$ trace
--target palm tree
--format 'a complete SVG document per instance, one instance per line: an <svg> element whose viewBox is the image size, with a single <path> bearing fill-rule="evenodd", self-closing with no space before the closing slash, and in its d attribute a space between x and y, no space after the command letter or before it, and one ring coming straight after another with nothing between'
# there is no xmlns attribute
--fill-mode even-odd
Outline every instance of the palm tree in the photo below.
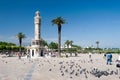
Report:
<svg viewBox="0 0 120 80"><path fill-rule="evenodd" d="M18 37L19 43L20 49L19 50L21 54L21 52L22 40L22 39L26 38L25 34L24 34L21 32L19 32L16 37L17 39Z"/></svg>
<svg viewBox="0 0 120 80"><path fill-rule="evenodd" d="M55 23L58 27L58 57L61 57L61 32L62 24L65 24L66 23L64 19L61 17L57 17L57 18L52 20L52 24L54 25Z"/></svg>
<svg viewBox="0 0 120 80"><path fill-rule="evenodd" d="M71 41L73 40L69 41L70 46L72 47L73 41Z"/></svg>
<svg viewBox="0 0 120 80"><path fill-rule="evenodd" d="M99 41L96 41L97 46L97 50L99 47Z"/></svg>
<svg viewBox="0 0 120 80"><path fill-rule="evenodd" d="M69 47L70 41L68 40L67 39L65 43L67 47L68 49Z"/></svg>

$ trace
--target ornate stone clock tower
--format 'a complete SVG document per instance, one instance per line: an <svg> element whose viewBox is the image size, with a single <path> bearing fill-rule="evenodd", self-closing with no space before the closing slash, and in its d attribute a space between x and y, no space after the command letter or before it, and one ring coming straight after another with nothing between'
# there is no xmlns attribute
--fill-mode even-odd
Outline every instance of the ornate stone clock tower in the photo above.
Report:
<svg viewBox="0 0 120 80"><path fill-rule="evenodd" d="M37 10L36 15L34 18L35 30L35 40L39 40L41 37L41 31L40 33L41 27L41 19L39 11L38 12Z"/></svg>
<svg viewBox="0 0 120 80"><path fill-rule="evenodd" d="M41 56L43 53L43 43L42 45L43 41L41 38L41 30L40 32L41 28L41 19L40 12L38 11L36 11L36 14L34 18L34 23L35 27L34 38L32 41L31 46L28 50L28 54L29 53L31 58L35 58Z"/></svg>

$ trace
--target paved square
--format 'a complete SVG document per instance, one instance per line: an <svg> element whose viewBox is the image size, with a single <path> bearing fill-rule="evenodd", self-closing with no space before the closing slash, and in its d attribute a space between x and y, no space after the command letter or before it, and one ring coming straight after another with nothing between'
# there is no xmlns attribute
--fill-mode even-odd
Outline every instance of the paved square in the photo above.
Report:
<svg viewBox="0 0 120 80"><path fill-rule="evenodd" d="M116 68L116 61L118 57L118 54L113 55L113 59L112 65L106 65L106 61L102 54L93 54L92 57L92 62L90 61L89 56L88 54L80 54L79 57L60 58L47 58L31 59L27 59L21 58L23 59L19 60L18 57L10 57L4 58L0 57L0 80L114 80L119 80L120 74L120 72L118 68Z"/></svg>

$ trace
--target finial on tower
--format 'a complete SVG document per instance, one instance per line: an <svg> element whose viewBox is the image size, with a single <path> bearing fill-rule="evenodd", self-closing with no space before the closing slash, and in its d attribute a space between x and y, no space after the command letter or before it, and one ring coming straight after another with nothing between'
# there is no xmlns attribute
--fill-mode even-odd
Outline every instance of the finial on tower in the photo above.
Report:
<svg viewBox="0 0 120 80"><path fill-rule="evenodd" d="M38 11L36 11L36 16L40 16L40 12Z"/></svg>

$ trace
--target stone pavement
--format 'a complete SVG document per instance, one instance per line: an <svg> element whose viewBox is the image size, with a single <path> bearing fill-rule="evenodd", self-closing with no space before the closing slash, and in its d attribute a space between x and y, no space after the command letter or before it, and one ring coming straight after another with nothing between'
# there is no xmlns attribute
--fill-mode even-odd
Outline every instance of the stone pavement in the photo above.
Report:
<svg viewBox="0 0 120 80"><path fill-rule="evenodd" d="M20 60L16 57L13 58L11 57L7 58L0 58L0 80L23 80L25 75L27 75L28 72L33 64L34 63L27 61L29 60L24 61L26 60Z"/></svg>
<svg viewBox="0 0 120 80"><path fill-rule="evenodd" d="M23 57L20 61L17 57L0 58L0 80L114 80L119 80L120 78L120 70L115 66L116 64L115 60L118 58L118 55L113 55L113 64L111 65L106 65L106 62L104 58L103 59L103 54L96 54L92 55L92 62L89 61L89 56L86 54L82 54L78 56L80 57L59 58L49 58L31 59L23 59ZM95 76L97 71L97 73L106 72L105 74L99 77L98 78L98 73L97 76ZM108 72L108 75L105 75L107 74ZM94 73L95 75L93 75Z"/></svg>

